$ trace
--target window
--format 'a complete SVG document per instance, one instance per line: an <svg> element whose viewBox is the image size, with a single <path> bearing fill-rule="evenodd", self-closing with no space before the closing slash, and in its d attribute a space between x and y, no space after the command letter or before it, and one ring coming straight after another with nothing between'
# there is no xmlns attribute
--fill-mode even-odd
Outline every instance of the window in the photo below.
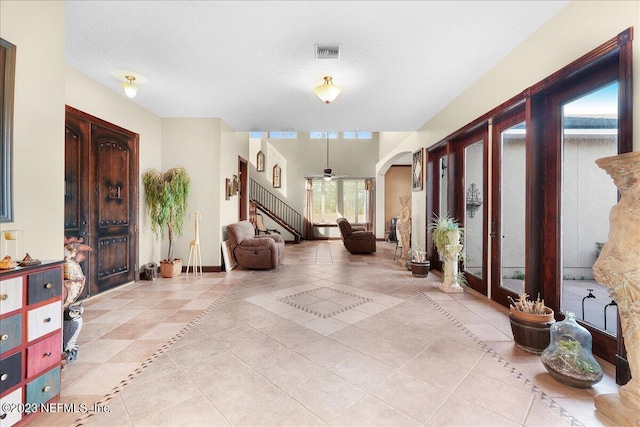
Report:
<svg viewBox="0 0 640 427"><path fill-rule="evenodd" d="M297 139L297 132L293 131L271 131L269 132L268 133L268 137L272 139Z"/></svg>
<svg viewBox="0 0 640 427"><path fill-rule="evenodd" d="M313 181L313 219L315 224L335 224L338 217L344 217L352 223L366 223L367 219L367 209L365 183L365 179L347 179L328 181L318 179Z"/></svg>
<svg viewBox="0 0 640 427"><path fill-rule="evenodd" d="M368 131L345 131L347 132L343 132L343 138L346 139L372 139L372 132Z"/></svg>
<svg viewBox="0 0 640 427"><path fill-rule="evenodd" d="M327 138L327 132L316 131L312 131L311 133L310 131L309 138L312 139L323 139L323 140ZM331 139L337 139L338 137L338 132L334 131L329 131L328 134L328 138Z"/></svg>

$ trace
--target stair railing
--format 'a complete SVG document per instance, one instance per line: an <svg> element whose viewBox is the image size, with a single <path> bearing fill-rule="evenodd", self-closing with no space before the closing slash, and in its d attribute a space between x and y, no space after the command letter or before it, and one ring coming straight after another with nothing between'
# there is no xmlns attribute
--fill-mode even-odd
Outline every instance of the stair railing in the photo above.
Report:
<svg viewBox="0 0 640 427"><path fill-rule="evenodd" d="M302 215L275 195L252 179L250 179L249 198L259 204L261 208L267 211L288 226L293 230L300 235L302 235L303 220Z"/></svg>

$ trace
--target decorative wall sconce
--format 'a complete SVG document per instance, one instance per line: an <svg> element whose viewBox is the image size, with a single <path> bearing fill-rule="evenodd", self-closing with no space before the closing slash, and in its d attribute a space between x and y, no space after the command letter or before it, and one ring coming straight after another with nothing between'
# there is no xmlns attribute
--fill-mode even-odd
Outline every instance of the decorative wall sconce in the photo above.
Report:
<svg viewBox="0 0 640 427"><path fill-rule="evenodd" d="M474 217L476 212L482 204L482 200L480 196L480 192L479 191L474 183L472 183L466 192L466 207L470 218Z"/></svg>
<svg viewBox="0 0 640 427"><path fill-rule="evenodd" d="M257 154L256 164L256 168L258 172L264 172L265 170L265 156L263 152L260 150Z"/></svg>
<svg viewBox="0 0 640 427"><path fill-rule="evenodd" d="M229 200L231 196L237 195L240 191L240 180L238 176L234 174L231 179L227 178L225 180L225 200Z"/></svg>
<svg viewBox="0 0 640 427"><path fill-rule="evenodd" d="M272 182L273 188L280 188L281 186L281 168L277 164L273 167Z"/></svg>

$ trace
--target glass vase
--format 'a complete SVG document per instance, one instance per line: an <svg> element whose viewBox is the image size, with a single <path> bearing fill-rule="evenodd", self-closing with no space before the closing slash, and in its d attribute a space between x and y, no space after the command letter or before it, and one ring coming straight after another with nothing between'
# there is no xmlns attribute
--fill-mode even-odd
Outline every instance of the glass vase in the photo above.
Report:
<svg viewBox="0 0 640 427"><path fill-rule="evenodd" d="M601 367L592 355L592 337L589 331L575 321L575 314L568 312L564 321L554 323L550 329L550 345L541 353L541 361L553 378L569 386L580 388L586 388L600 381L604 375Z"/></svg>

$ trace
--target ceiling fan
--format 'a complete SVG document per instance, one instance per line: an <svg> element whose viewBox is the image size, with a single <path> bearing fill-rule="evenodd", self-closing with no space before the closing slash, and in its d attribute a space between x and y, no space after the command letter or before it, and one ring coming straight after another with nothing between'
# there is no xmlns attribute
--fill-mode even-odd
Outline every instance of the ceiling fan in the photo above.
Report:
<svg viewBox="0 0 640 427"><path fill-rule="evenodd" d="M335 178L342 178L348 176L344 174L339 174L333 173L332 169L329 166L329 132L326 132L326 138L327 160L327 165L322 174L311 175L310 178L322 178L326 181L330 181Z"/></svg>

